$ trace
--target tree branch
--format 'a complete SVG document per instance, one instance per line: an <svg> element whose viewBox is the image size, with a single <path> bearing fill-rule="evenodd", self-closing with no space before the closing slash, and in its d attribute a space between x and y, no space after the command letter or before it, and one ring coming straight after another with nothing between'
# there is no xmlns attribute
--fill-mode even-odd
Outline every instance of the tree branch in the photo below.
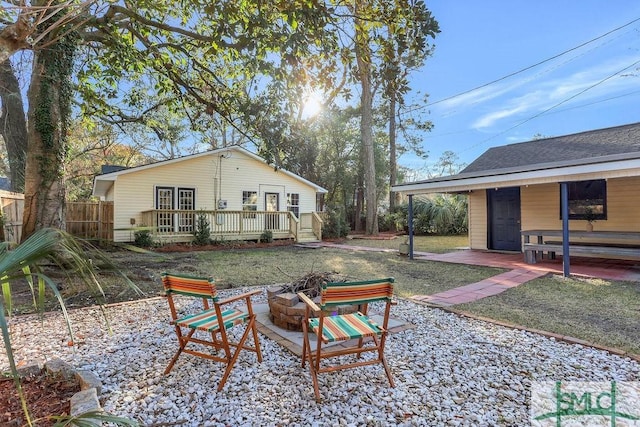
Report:
<svg viewBox="0 0 640 427"><path fill-rule="evenodd" d="M216 38L187 30L182 28L155 21L144 17L124 7L117 5L111 5L108 10L103 19L105 23L113 19L117 19L117 15L120 14L128 17L138 23L151 27L178 34L188 37L194 40L210 43L214 42L219 45L229 48L240 50L248 44L246 43L228 43L220 38Z"/></svg>

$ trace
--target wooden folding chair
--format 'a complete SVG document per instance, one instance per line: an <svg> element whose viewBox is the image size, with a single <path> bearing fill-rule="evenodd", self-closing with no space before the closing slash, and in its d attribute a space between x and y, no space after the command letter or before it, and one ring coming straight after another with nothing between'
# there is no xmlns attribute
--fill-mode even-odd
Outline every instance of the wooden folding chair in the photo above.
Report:
<svg viewBox="0 0 640 427"><path fill-rule="evenodd" d="M337 283L326 283L322 286L320 308L306 294L298 293L299 298L306 303L305 317L303 322L304 340L302 358L302 368L308 362L317 402L321 400L317 378L317 374L379 363L383 366L391 387L395 386L384 355L384 349L391 305L396 303L392 300L394 278L387 278L377 280ZM321 360L355 353L358 358L365 352L378 352L376 359L329 366L321 365ZM382 327L375 323L367 316L368 304L376 301L386 301ZM331 315L331 311L338 306L347 304L358 305L358 312L351 314ZM342 345L334 350L323 349L322 345L335 341L346 341ZM316 334L317 343L316 351L312 351L309 337L310 333ZM364 345L367 336L374 345ZM348 344L348 340L358 340L352 345ZM310 317L312 312L319 317Z"/></svg>
<svg viewBox="0 0 640 427"><path fill-rule="evenodd" d="M221 391L239 355L240 350L256 351L258 362L262 362L262 358L255 321L256 317L252 309L251 296L262 292L257 290L222 300L218 298L214 280L210 278L205 278L163 273L162 280L171 313L171 324L174 325L179 344L179 348L167 367L164 374L168 374L182 352L227 364L217 390ZM174 295L202 298L203 310L193 314L189 314L179 317L174 300ZM232 327L241 324L247 324L244 332L238 342L229 342L227 331ZM189 343L194 343L214 348L214 354L209 354L190 348L186 348ZM244 299L247 308L246 312L233 308L223 308L224 305ZM211 339L196 338L194 335L197 330L210 334ZM245 342L251 331L253 335L254 347L248 346ZM210 307L210 299L213 303L213 308ZM236 350L231 352L231 346ZM220 349L223 354L218 355Z"/></svg>

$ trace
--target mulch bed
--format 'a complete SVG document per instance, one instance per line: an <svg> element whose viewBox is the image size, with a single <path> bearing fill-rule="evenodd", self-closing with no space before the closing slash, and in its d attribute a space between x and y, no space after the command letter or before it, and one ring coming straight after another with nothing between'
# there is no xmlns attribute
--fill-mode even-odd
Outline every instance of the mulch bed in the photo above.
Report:
<svg viewBox="0 0 640 427"><path fill-rule="evenodd" d="M290 239L279 239L269 243L265 242L230 241L219 244L203 245L196 245L189 243L181 243L165 244L152 250L156 252L183 252L206 251L238 249L252 249L290 246L296 243Z"/></svg>
<svg viewBox="0 0 640 427"><path fill-rule="evenodd" d="M47 417L59 415L68 415L70 411L70 398L81 389L77 381L48 375L43 372L35 376L27 377L22 380L22 387L24 391L31 418L35 425L48 427L53 426L55 422ZM22 408L20 399L13 378L2 377L0 381L0 425L9 427L26 425L26 421Z"/></svg>

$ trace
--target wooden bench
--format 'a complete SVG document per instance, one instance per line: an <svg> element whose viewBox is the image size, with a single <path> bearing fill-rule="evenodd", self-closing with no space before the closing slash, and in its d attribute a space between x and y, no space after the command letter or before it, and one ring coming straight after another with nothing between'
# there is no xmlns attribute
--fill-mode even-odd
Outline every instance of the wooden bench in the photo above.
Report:
<svg viewBox="0 0 640 427"><path fill-rule="evenodd" d="M640 247L632 245L597 243L582 243L576 244L570 243L569 254L577 256L603 258L626 259L640 259ZM532 264L543 257L544 252L547 252L549 258L554 259L556 253L562 255L563 249L561 242L550 242L548 243L524 243L523 248L525 256L525 262Z"/></svg>

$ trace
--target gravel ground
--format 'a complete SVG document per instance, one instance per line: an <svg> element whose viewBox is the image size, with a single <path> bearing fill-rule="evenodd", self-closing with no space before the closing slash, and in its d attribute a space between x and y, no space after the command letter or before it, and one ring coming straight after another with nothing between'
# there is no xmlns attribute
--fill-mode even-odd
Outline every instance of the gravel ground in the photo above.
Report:
<svg viewBox="0 0 640 427"><path fill-rule="evenodd" d="M46 313L44 323L35 316L24 316L11 319L12 342L17 362L40 362L57 357L77 368L91 370L103 381L102 405L108 412L138 420L144 426L308 425L313 426L336 425L521 426L530 424L529 404L532 381L640 381L640 364L636 361L578 345L559 342L533 333L514 330L401 300L392 310L392 315L409 320L417 328L393 334L388 338L386 353L397 386L391 389L379 365L320 375L320 389L324 399L320 404L315 402L309 372L301 368L299 359L271 340L260 335L264 361L258 364L254 353L243 352L223 391L215 391L222 372L221 364L184 354L169 375L162 374L177 345L173 331L168 322L169 311L164 299L156 298L110 307L106 311L113 333L107 333L102 312L94 307L72 310L70 314L76 337L76 344L71 347L62 316L58 313ZM0 370L9 368L3 351L0 355ZM223 298L239 291L220 291ZM265 302L262 295L253 302Z"/></svg>

